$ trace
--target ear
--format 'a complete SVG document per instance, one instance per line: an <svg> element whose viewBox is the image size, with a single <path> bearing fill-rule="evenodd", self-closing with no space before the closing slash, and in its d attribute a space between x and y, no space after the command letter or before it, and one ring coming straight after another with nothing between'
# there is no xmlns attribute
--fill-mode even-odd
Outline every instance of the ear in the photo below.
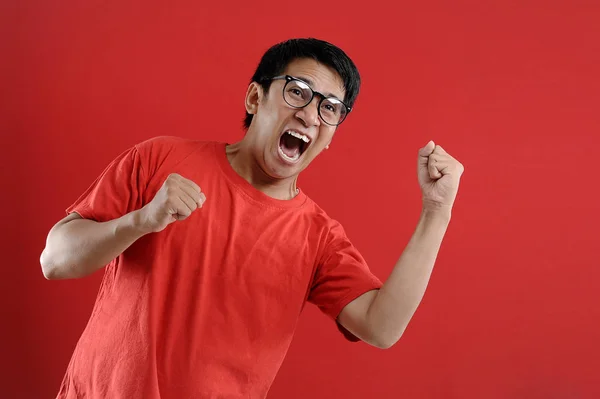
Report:
<svg viewBox="0 0 600 399"><path fill-rule="evenodd" d="M263 93L262 87L256 82L252 82L248 87L245 99L245 108L248 113L253 115L257 113L258 106L262 99Z"/></svg>

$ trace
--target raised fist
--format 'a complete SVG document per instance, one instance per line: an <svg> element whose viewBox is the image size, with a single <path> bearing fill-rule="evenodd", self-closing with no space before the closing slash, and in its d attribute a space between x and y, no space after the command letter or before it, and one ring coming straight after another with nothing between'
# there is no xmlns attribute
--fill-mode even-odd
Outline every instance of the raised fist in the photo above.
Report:
<svg viewBox="0 0 600 399"><path fill-rule="evenodd" d="M201 207L206 200L206 197L197 184L190 180L185 178L180 175L174 173L169 175L153 199L141 209L142 221L145 230L149 232L159 232L166 228L170 223L183 220L190 216L195 210Z"/></svg>

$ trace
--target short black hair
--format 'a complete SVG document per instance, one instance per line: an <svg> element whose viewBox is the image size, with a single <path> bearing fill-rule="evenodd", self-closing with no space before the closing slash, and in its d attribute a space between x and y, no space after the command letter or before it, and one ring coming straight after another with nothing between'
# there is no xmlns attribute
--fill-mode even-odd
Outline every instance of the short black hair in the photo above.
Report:
<svg viewBox="0 0 600 399"><path fill-rule="evenodd" d="M282 74L290 63L297 59L310 58L335 70L343 81L345 93L344 102L348 107L352 108L360 90L360 76L357 68L352 60L338 47L325 41L313 38L297 38L278 43L267 50L261 59L250 83L255 82L259 83L266 93L269 89L271 84L271 78ZM244 127L248 129L254 116L246 112Z"/></svg>

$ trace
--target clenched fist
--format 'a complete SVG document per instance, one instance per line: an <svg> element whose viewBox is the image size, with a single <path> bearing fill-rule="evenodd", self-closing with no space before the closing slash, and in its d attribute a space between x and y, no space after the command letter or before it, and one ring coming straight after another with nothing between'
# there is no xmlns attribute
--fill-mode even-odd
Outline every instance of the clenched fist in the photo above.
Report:
<svg viewBox="0 0 600 399"><path fill-rule="evenodd" d="M169 175L153 199L141 209L142 221L144 225L144 229L150 232L158 232L163 230L171 223L179 220L183 220L190 216L196 209L201 207L206 200L206 197L197 184L192 181L174 173Z"/></svg>
<svg viewBox="0 0 600 399"><path fill-rule="evenodd" d="M418 159L418 180L422 191L423 199L423 205L434 209L445 208L450 209L455 201L461 177L464 171L463 165L449 154L440 146L431 141L427 145L419 150Z"/></svg>

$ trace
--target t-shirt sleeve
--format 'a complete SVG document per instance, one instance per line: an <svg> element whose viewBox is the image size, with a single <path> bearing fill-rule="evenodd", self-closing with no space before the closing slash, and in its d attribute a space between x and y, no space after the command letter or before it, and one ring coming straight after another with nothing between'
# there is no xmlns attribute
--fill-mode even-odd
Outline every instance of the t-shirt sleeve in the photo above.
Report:
<svg viewBox="0 0 600 399"><path fill-rule="evenodd" d="M142 207L142 194L147 181L143 168L141 156L137 147L132 147L113 160L79 198L70 206L66 210L67 214L74 212L78 213L82 218L103 222L115 219Z"/></svg>
<svg viewBox="0 0 600 399"><path fill-rule="evenodd" d="M381 287L382 283L370 270L365 260L347 237L341 225L336 222L330 231L309 294L308 301L318 306L320 310L331 318L335 320L346 305L364 293ZM358 341L360 340L344 328L338 323L338 327L347 339L351 341Z"/></svg>

